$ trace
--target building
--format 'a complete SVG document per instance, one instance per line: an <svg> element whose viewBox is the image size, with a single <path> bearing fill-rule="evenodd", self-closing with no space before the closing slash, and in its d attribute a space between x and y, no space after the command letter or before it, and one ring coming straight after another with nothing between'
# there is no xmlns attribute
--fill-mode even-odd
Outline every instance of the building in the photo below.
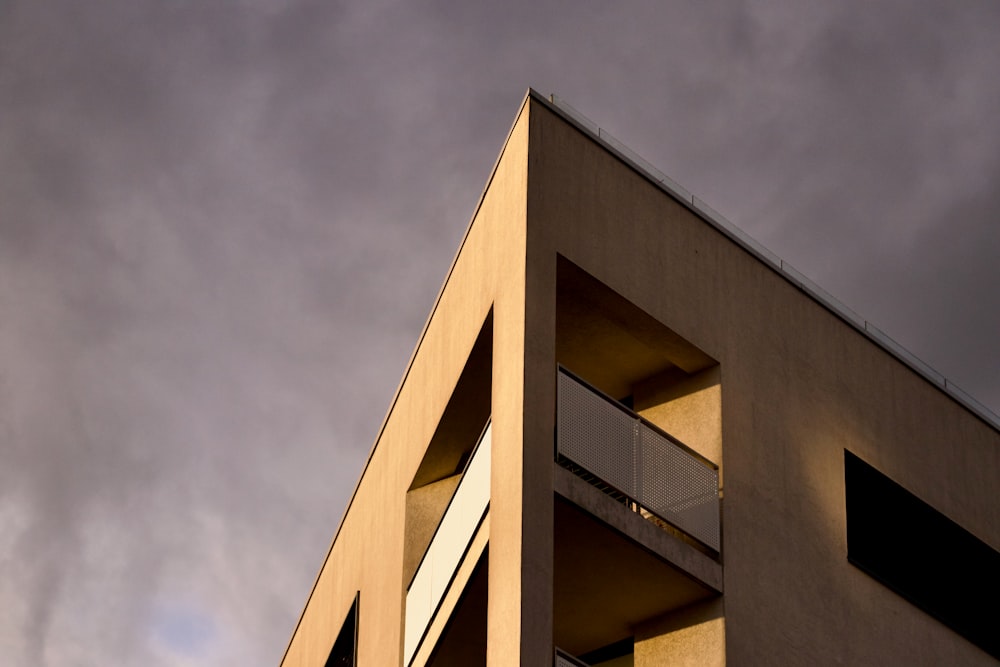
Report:
<svg viewBox="0 0 1000 667"><path fill-rule="evenodd" d="M359 664L365 667L443 665L987 665L1000 660L1000 501L1000 422L991 414L565 105L529 92L521 107L373 448L284 658L286 667Z"/></svg>

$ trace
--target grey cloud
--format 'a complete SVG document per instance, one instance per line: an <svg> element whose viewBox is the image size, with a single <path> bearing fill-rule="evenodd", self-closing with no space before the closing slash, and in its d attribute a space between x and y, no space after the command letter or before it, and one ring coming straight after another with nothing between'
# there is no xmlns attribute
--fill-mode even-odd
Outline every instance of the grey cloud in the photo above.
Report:
<svg viewBox="0 0 1000 667"><path fill-rule="evenodd" d="M0 2L0 517L11 519L0 581L0 639L23 664L273 664L277 662L398 380L526 86L562 96L985 402L998 407L995 270L1000 96L994 4L902 3L731 3L725 10L688 3L533 3L481 6L468 3L176 2ZM193 654L177 653L155 628L164 608L206 619L215 630Z"/></svg>

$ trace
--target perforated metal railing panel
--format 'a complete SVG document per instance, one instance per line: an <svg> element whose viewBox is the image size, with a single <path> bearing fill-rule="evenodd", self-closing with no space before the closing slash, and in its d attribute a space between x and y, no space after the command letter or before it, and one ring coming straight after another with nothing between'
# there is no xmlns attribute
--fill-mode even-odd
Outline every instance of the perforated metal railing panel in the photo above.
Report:
<svg viewBox="0 0 1000 667"><path fill-rule="evenodd" d="M560 369L558 381L557 449L559 455L580 466L656 515L715 550L720 551L720 516L718 494L718 471L633 414L603 397Z"/></svg>
<svg viewBox="0 0 1000 667"><path fill-rule="evenodd" d="M718 489L718 472L703 463L648 426L641 424L639 434L640 440L638 464L641 483L637 496L638 503L717 551L720 545Z"/></svg>
<svg viewBox="0 0 1000 667"><path fill-rule="evenodd" d="M635 430L637 426L635 418L619 410L564 373L559 374L559 408L558 415L559 453L584 467L601 479L627 495L634 497L635 485L633 460L635 456Z"/></svg>
<svg viewBox="0 0 1000 667"><path fill-rule="evenodd" d="M555 667L587 667L586 663L583 662L578 659L571 656L556 648L554 663Z"/></svg>

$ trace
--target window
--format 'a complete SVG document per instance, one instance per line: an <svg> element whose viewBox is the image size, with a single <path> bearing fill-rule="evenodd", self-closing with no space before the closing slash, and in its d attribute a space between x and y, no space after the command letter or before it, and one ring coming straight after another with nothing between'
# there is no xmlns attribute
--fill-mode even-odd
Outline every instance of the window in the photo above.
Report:
<svg viewBox="0 0 1000 667"><path fill-rule="evenodd" d="M845 470L848 560L874 578L993 656L1000 659L1000 607L996 604L1000 596L1000 553L858 457L845 450Z"/></svg>
<svg viewBox="0 0 1000 667"><path fill-rule="evenodd" d="M358 606L360 593L358 593L344 621L324 667L356 667L356 662L358 626Z"/></svg>

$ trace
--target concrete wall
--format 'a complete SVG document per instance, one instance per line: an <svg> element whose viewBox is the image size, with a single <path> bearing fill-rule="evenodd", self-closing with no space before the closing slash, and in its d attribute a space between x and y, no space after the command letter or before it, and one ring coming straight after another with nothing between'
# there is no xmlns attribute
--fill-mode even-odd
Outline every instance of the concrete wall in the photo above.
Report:
<svg viewBox="0 0 1000 667"><path fill-rule="evenodd" d="M852 566L846 560L843 450L847 447L996 548L1000 546L1000 505L995 498L996 479L1000 478L1000 436L993 429L885 352L574 128L556 118L540 101L534 108L529 190L529 225L543 229L547 251L558 252L718 361L721 375L721 439L725 462L724 534L726 658L734 664L993 664L993 659Z"/></svg>
<svg viewBox="0 0 1000 667"><path fill-rule="evenodd" d="M406 496L405 537L402 583L406 587L415 573L424 554L440 522L462 476L457 474L409 491Z"/></svg>
<svg viewBox="0 0 1000 667"><path fill-rule="evenodd" d="M633 386L634 410L643 417L667 432L708 460L721 467L723 462L721 384L720 366L715 366L693 375L688 375L676 369L672 371L652 377Z"/></svg>
<svg viewBox="0 0 1000 667"><path fill-rule="evenodd" d="M726 654L720 648L724 646L725 632L724 601L720 598L689 606L663 617L654 619L636 628L634 663L636 667L721 667L726 664Z"/></svg>

